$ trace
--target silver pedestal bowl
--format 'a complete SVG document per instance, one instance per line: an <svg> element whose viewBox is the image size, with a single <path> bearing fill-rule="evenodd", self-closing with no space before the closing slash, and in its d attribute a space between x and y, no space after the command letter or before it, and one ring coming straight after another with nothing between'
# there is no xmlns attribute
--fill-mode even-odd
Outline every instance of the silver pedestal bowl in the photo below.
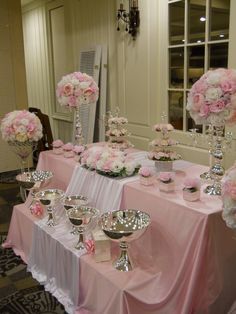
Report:
<svg viewBox="0 0 236 314"><path fill-rule="evenodd" d="M114 268L120 271L129 271L133 269L128 253L128 243L139 238L145 231L151 221L150 216L146 213L138 210L132 209L125 210L119 210L117 211L104 213L101 217L100 224L103 231L111 240L119 243L120 248L121 252L120 256L113 264Z"/></svg>
<svg viewBox="0 0 236 314"><path fill-rule="evenodd" d="M80 250L85 248L84 239L84 233L90 229L90 228L95 227L96 221L97 218L99 214L99 210L95 208L86 206L75 206L72 208L68 209L67 213L70 221L72 225L76 227L77 230L79 235L79 240L78 242L75 246L76 249Z"/></svg>
<svg viewBox="0 0 236 314"><path fill-rule="evenodd" d="M87 197L80 195L70 195L72 196L67 196L64 198L63 205L66 212L66 216L68 217L68 210L75 207L82 206L80 205L84 206L89 204L89 200ZM73 225L73 227L71 233L75 235L79 233L78 232L77 228Z"/></svg>
<svg viewBox="0 0 236 314"><path fill-rule="evenodd" d="M46 206L47 207L48 217L47 225L51 227L56 225L55 217L54 213L54 209L55 205L62 201L65 195L63 191L58 189L48 189L37 192L35 195L35 198L39 200L41 203L41 204Z"/></svg>
<svg viewBox="0 0 236 314"><path fill-rule="evenodd" d="M23 201L26 201L27 195L27 191L31 191L31 194L34 198L35 193L39 190L42 185L49 182L53 176L53 173L50 171L36 170L34 171L30 171L21 173L16 176L17 181L20 186L21 197Z"/></svg>

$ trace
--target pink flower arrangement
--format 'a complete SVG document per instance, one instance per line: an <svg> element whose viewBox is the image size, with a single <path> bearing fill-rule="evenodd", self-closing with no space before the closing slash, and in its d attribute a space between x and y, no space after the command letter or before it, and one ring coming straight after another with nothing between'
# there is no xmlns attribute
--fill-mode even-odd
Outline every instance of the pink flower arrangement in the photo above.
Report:
<svg viewBox="0 0 236 314"><path fill-rule="evenodd" d="M94 240L88 239L90 240L85 240L85 247L87 251L88 254L93 254L95 251L95 245Z"/></svg>
<svg viewBox="0 0 236 314"><path fill-rule="evenodd" d="M174 173L170 172L160 172L158 177L161 182L165 183L169 183L173 182L174 178Z"/></svg>
<svg viewBox="0 0 236 314"><path fill-rule="evenodd" d="M148 158L152 160L161 161L172 161L181 159L181 155L177 153L174 151L164 150L166 151L152 151L148 153Z"/></svg>
<svg viewBox="0 0 236 314"><path fill-rule="evenodd" d="M236 162L225 174L222 180L222 193L223 211L222 216L225 221L227 226L231 228L236 229Z"/></svg>
<svg viewBox="0 0 236 314"><path fill-rule="evenodd" d="M91 170L95 169L98 173L102 174L106 174L113 177L118 176L129 176L135 174L139 170L140 166L132 159L126 157L125 153L115 149L100 147L91 147L83 152L81 156L81 165Z"/></svg>
<svg viewBox="0 0 236 314"><path fill-rule="evenodd" d="M98 92L99 90L97 85L93 78L85 73L78 72L74 72L62 77L61 81L57 85L56 93L58 101L62 106L73 108L79 107L82 104L89 104L97 101L98 97Z"/></svg>
<svg viewBox="0 0 236 314"><path fill-rule="evenodd" d="M4 118L1 121L1 131L3 140L10 142L35 142L39 140L43 136L42 131L42 125L39 119L35 114L30 112L26 110L17 110L6 114Z"/></svg>
<svg viewBox="0 0 236 314"><path fill-rule="evenodd" d="M194 192L200 190L200 179L196 178L187 177L184 181L184 190L188 190L190 192Z"/></svg>
<svg viewBox="0 0 236 314"><path fill-rule="evenodd" d="M234 124L236 121L236 70L220 68L215 70L211 70L204 74L192 87L189 93L188 97L187 110L189 110L191 116L196 124L207 124L211 123L214 124L219 122L224 121L228 124Z"/></svg>
<svg viewBox="0 0 236 314"><path fill-rule="evenodd" d="M43 215L44 211L43 207L40 202L36 202L30 206L30 210L33 215L37 217L41 217Z"/></svg>
<svg viewBox="0 0 236 314"><path fill-rule="evenodd" d="M62 141L59 139L55 140L52 142L53 149L54 148L59 148L63 146L64 145L63 141Z"/></svg>
<svg viewBox="0 0 236 314"><path fill-rule="evenodd" d="M153 174L150 168L148 167L143 166L143 167L140 168L138 172L139 175L143 177L149 177L153 175Z"/></svg>

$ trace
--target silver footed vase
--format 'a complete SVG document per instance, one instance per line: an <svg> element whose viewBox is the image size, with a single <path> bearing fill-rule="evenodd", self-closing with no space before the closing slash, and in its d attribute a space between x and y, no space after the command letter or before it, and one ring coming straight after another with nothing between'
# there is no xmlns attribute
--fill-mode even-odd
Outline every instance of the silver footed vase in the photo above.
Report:
<svg viewBox="0 0 236 314"><path fill-rule="evenodd" d="M221 195L221 180L225 172L224 168L222 165L222 163L224 155L222 141L223 143L223 136L225 124L221 124L220 125L216 125L214 126L216 138L214 147L212 151L212 155L214 159L213 164L210 170L212 181L213 179L213 184L206 187L207 188L203 191L207 194L210 195Z"/></svg>

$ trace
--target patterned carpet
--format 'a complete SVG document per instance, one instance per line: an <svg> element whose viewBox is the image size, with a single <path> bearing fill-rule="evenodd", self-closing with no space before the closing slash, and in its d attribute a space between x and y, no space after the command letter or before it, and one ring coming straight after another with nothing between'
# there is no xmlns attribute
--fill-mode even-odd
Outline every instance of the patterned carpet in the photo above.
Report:
<svg viewBox="0 0 236 314"><path fill-rule="evenodd" d="M0 246L0 314L66 314L63 306L49 293L45 291L43 287L37 281L32 278L31 274L26 271L26 264L18 257L14 253L12 249L2 249ZM12 211L14 205L22 202L19 193L19 188L15 182L14 176L7 175L5 179L1 174L0 179L0 243L4 242L7 234L11 217Z"/></svg>

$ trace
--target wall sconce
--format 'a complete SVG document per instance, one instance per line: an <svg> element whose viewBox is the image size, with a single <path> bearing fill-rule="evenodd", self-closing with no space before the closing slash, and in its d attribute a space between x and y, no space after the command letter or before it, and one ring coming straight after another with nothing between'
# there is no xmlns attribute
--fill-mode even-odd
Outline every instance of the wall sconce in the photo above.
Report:
<svg viewBox="0 0 236 314"><path fill-rule="evenodd" d="M124 7L123 3L121 3L117 13L117 22L118 20L117 31L121 30L120 29L120 22L124 22L126 26L125 30L135 39L139 28L140 22L140 16L138 8L138 0L129 0L129 12L127 12L124 8Z"/></svg>

